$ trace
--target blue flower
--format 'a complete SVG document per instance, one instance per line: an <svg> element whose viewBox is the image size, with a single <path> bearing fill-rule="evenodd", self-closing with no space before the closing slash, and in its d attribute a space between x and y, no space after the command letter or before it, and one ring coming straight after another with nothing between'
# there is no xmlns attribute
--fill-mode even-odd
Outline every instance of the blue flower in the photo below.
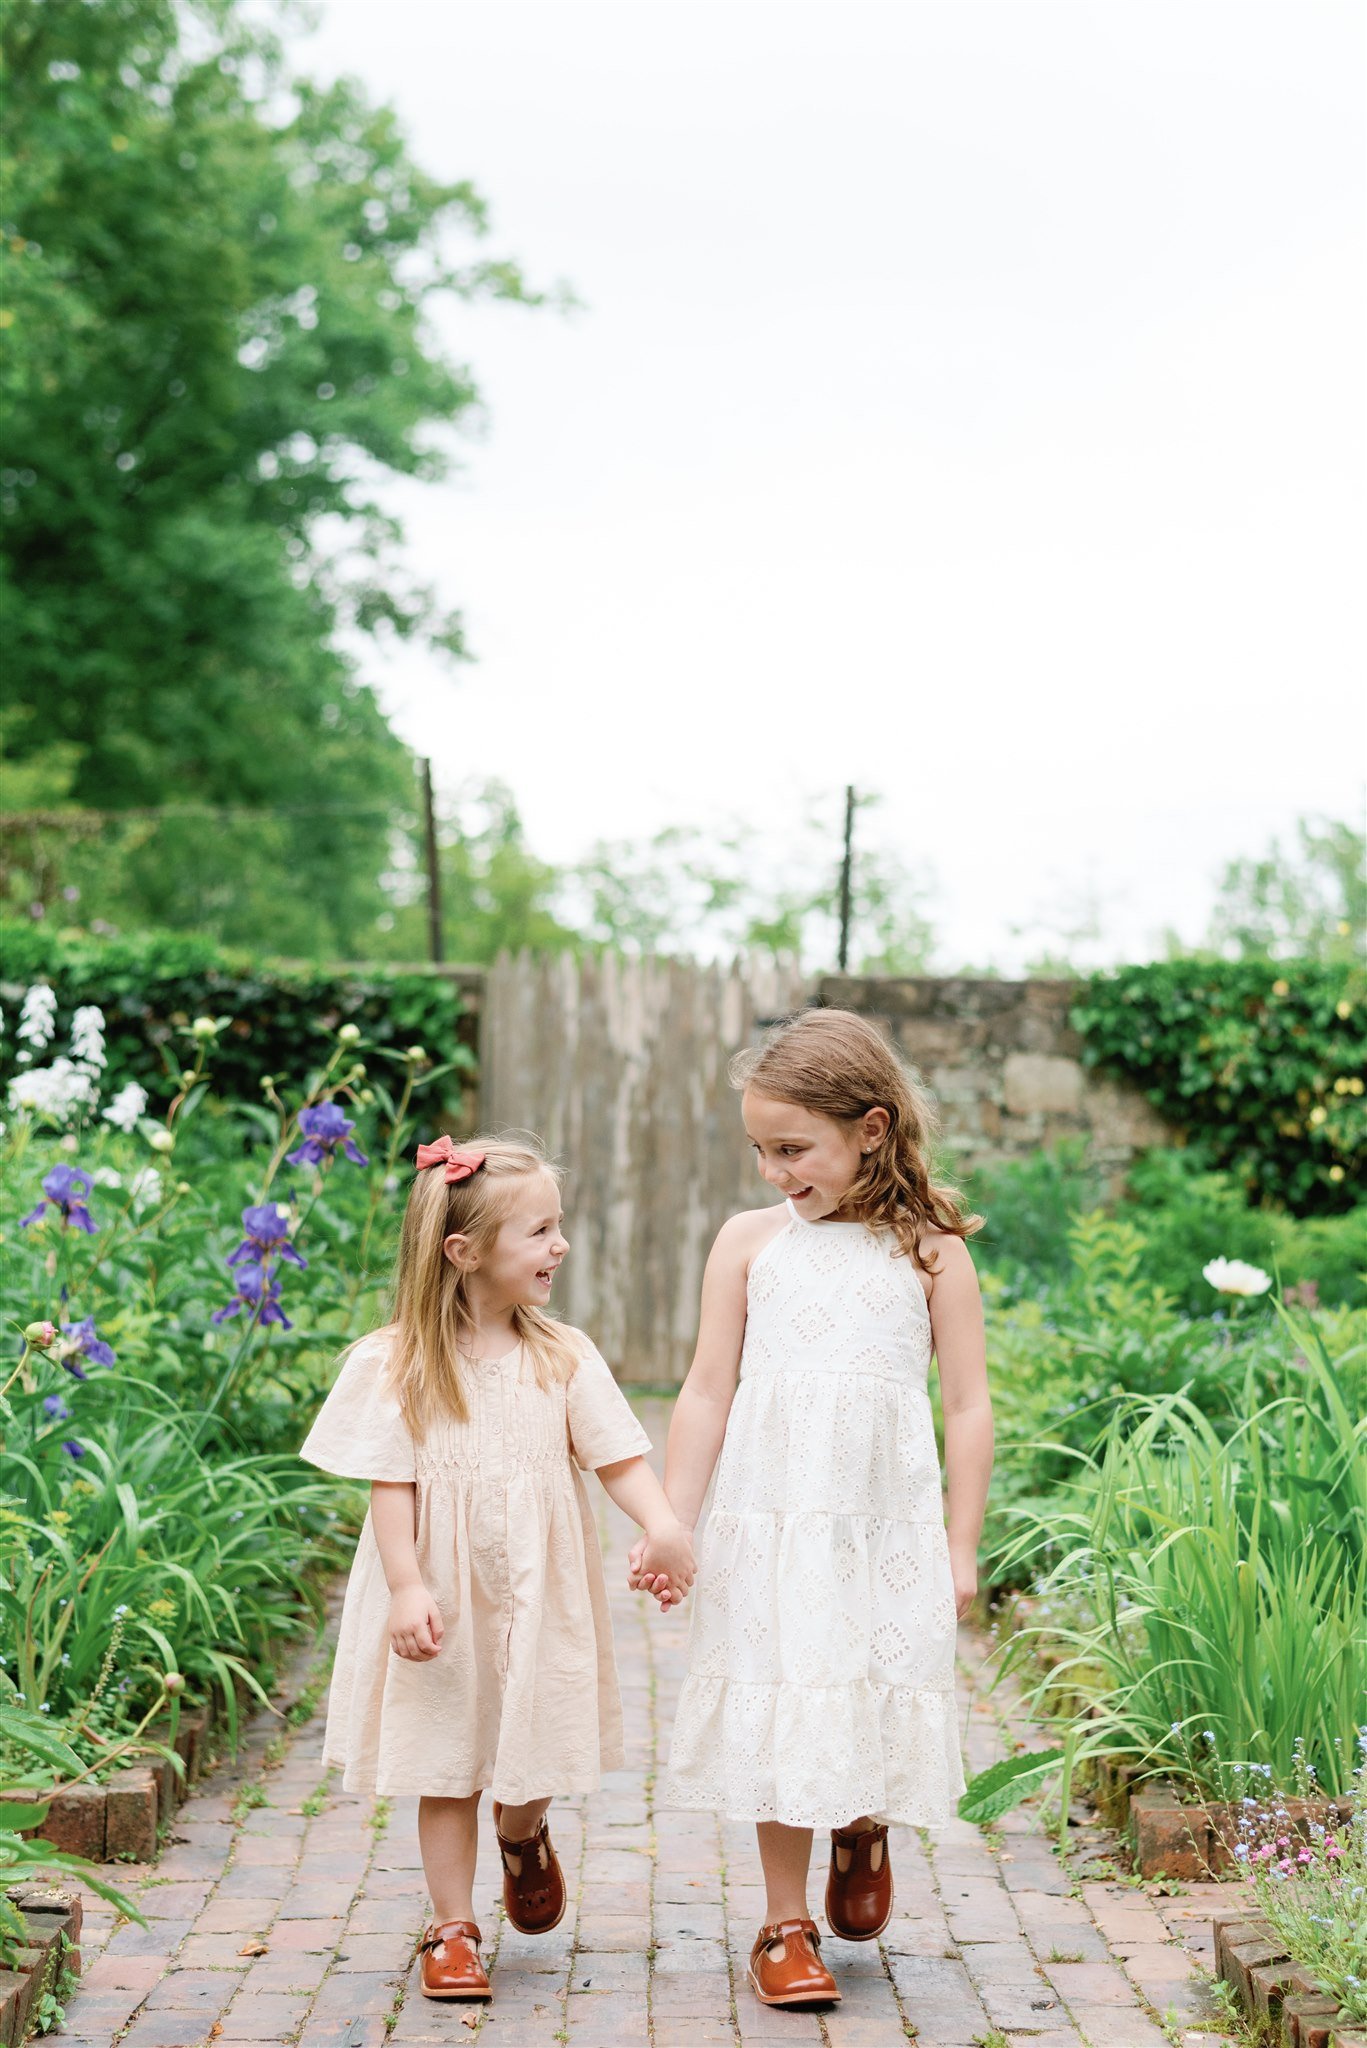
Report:
<svg viewBox="0 0 1367 2048"><path fill-rule="evenodd" d="M63 1229L69 1225L89 1234L94 1234L98 1228L86 1208L86 1200L93 1185L92 1177L80 1170L64 1165L60 1165L50 1170L41 1183L45 1198L28 1215L20 1219L20 1227L27 1227L41 1219L49 1202L60 1210Z"/></svg>
<svg viewBox="0 0 1367 2048"><path fill-rule="evenodd" d="M62 1446L63 1450L74 1459L78 1460L86 1456L85 1447L77 1440L65 1440Z"/></svg>
<svg viewBox="0 0 1367 2048"><path fill-rule="evenodd" d="M76 1379L85 1380L88 1376L78 1360L85 1360L92 1364L111 1369L116 1363L116 1354L107 1342L99 1338L92 1315L78 1322L62 1321L63 1340L56 1348L61 1363Z"/></svg>
<svg viewBox="0 0 1367 2048"><path fill-rule="evenodd" d="M339 1147L348 1159L361 1166L369 1165L368 1159L349 1135L355 1127L354 1122L346 1118L334 1102L325 1102L299 1111L298 1123L305 1142L286 1157L290 1165L317 1167L328 1162Z"/></svg>
<svg viewBox="0 0 1367 2048"><path fill-rule="evenodd" d="M46 1396L42 1405L47 1414L55 1420L60 1421L69 1418L71 1411L59 1394Z"/></svg>
<svg viewBox="0 0 1367 2048"><path fill-rule="evenodd" d="M266 1203L246 1208L242 1213L242 1226L245 1233L244 1241L226 1261L230 1267L241 1264L245 1259L260 1264L274 1253L282 1260L305 1270L308 1263L289 1242L290 1212L285 1205Z"/></svg>
<svg viewBox="0 0 1367 2048"><path fill-rule="evenodd" d="M279 1283L264 1264L254 1262L239 1265L234 1275L237 1292L232 1300L213 1313L211 1322L217 1325L246 1309L254 1322L265 1324L276 1323L286 1330L294 1327L279 1305Z"/></svg>

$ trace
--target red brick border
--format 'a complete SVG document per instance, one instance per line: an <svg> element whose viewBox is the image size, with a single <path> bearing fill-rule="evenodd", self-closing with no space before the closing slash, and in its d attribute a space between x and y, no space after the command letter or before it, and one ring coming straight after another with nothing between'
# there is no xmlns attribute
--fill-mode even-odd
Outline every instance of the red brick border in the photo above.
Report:
<svg viewBox="0 0 1367 2048"><path fill-rule="evenodd" d="M175 1812L203 1768L216 1717L211 1705L180 1717L174 1748L185 1768L182 1776L166 1758L134 1765L113 1774L105 1784L80 1783L58 1793L52 1800L47 1818L40 1829L22 1831L30 1838L36 1835L61 1849L96 1862L118 1860L149 1862L155 1859L159 1821ZM33 1801L43 1796L37 1790L15 1790L0 1794L0 1800ZM0 2030L0 2048L8 2048L5 2035Z"/></svg>
<svg viewBox="0 0 1367 2048"><path fill-rule="evenodd" d="M1288 1960L1282 1943L1263 1919L1245 1913L1214 1915L1216 1969L1250 2020L1271 2022L1285 2048L1367 2048L1367 2033L1339 2011L1336 2000L1325 1993L1310 1973Z"/></svg>
<svg viewBox="0 0 1367 2048"><path fill-rule="evenodd" d="M29 1944L18 1952L16 1970L0 1971L0 2048L19 2048L26 2038L31 2015L44 1990L54 1988L58 1975L54 1951L62 1935L71 1945L63 1959L65 1966L79 1976L81 1962L79 1944L82 1921L81 1895L40 1884L18 1884L9 1889L6 1896L19 1909L29 1936Z"/></svg>

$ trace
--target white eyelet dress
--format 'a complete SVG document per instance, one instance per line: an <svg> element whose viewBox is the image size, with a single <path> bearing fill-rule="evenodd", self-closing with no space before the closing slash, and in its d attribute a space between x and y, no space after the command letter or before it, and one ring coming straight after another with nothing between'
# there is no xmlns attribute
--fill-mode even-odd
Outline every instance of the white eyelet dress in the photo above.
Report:
<svg viewBox="0 0 1367 2048"><path fill-rule="evenodd" d="M910 1825L945 1825L964 1786L954 1698L955 1605L927 1380L933 1342L926 1299L911 1260L895 1254L896 1238L858 1223L806 1222L788 1204L790 1219L750 1265L743 1358L702 1541L686 1676L677 1705L665 1804L823 1829L866 1815Z"/></svg>

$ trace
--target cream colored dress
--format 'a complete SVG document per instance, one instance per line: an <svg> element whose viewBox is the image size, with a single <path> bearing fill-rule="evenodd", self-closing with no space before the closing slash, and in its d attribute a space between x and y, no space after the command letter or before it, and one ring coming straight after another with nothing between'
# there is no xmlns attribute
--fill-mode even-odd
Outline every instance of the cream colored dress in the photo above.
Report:
<svg viewBox="0 0 1367 2048"><path fill-rule="evenodd" d="M326 1471L354 1479L416 1483L418 1564L446 1631L438 1656L423 1663L398 1658L388 1642L389 1593L369 1513L363 1525L347 1588L329 1700L323 1762L343 1766L347 1792L462 1797L482 1787L507 1804L595 1790L603 1773L623 1764L621 1712L601 1554L580 1471L649 1452L650 1443L601 1356L581 1333L569 1332L583 1346L580 1364L568 1383L539 1389L521 1350L471 1369L469 1421L441 1423L418 1445L406 1427L384 1373L389 1340L380 1333L353 1349L299 1454Z"/></svg>

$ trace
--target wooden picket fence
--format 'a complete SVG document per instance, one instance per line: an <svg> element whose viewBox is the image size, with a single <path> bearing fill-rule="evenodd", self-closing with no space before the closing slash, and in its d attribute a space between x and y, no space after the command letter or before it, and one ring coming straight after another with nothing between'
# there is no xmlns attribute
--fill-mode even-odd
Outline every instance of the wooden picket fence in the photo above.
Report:
<svg viewBox="0 0 1367 2048"><path fill-rule="evenodd" d="M756 1173L727 1074L728 1060L770 1022L803 1005L810 985L795 967L754 960L723 965L614 956L502 957L488 973L480 1030L482 1119L485 1129L531 1129L567 1169L565 1204L571 1253L555 1290L560 1315L590 1334L624 1383L678 1384L691 1359L703 1266L715 1232L727 1215L770 1199Z"/></svg>

